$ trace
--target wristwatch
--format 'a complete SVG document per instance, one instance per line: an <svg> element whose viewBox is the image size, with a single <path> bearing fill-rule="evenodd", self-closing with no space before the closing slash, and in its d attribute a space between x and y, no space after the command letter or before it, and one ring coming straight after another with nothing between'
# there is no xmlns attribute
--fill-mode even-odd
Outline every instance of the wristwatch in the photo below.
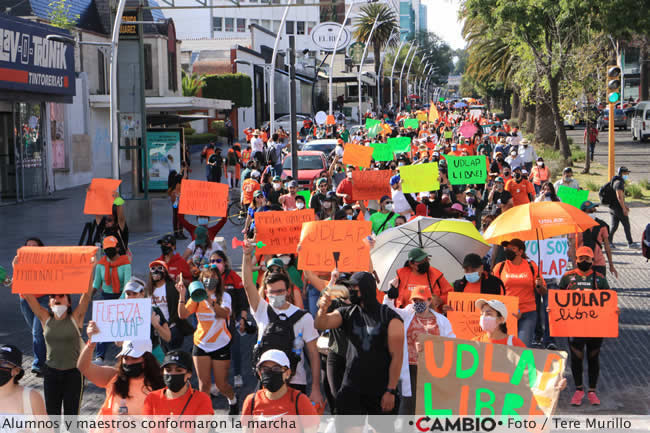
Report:
<svg viewBox="0 0 650 433"><path fill-rule="evenodd" d="M386 392L393 394L394 396L398 396L398 392L396 388L388 388L387 387Z"/></svg>

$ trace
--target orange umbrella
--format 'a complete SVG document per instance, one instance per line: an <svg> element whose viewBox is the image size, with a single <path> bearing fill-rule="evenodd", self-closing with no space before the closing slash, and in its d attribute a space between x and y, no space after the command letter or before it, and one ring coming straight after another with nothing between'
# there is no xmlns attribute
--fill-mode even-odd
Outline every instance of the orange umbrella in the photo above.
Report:
<svg viewBox="0 0 650 433"><path fill-rule="evenodd" d="M566 234L582 232L598 224L594 219L574 206L561 202L537 202L516 206L508 210L496 218L485 231L484 238L489 243L496 244L516 238L523 240L534 240L545 239Z"/></svg>

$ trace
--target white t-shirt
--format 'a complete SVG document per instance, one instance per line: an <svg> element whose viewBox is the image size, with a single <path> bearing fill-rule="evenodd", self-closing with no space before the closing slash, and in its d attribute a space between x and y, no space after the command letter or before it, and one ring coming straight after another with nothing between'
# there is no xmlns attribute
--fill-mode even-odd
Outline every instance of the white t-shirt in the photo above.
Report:
<svg viewBox="0 0 650 433"><path fill-rule="evenodd" d="M262 139L260 138L253 138L251 141L251 147L252 153L253 153L264 150L264 143Z"/></svg>
<svg viewBox="0 0 650 433"><path fill-rule="evenodd" d="M394 212L399 214L412 213L412 209L410 205L406 199L404 194L401 190L392 190L393 210Z"/></svg>
<svg viewBox="0 0 650 433"><path fill-rule="evenodd" d="M260 298L257 311L253 311L253 316L257 323L258 327L258 341L260 341L269 322L267 311L269 307L273 309L276 314L285 314L288 318L300 309L290 303L289 309L281 310L272 307L264 300ZM306 343L316 340L319 335L315 328L311 314L308 313L303 315L301 319L294 324L294 333L297 337L301 333L306 347ZM297 367L296 373L291 380L290 383L301 385L307 385L306 374L304 365L305 353L305 348L303 348L301 359ZM314 368L320 368L319 365Z"/></svg>
<svg viewBox="0 0 650 433"><path fill-rule="evenodd" d="M162 284L160 287L156 287L153 292L152 301L153 301L153 305L159 308L163 314L166 321L169 322L170 318L168 305L166 297L166 284Z"/></svg>

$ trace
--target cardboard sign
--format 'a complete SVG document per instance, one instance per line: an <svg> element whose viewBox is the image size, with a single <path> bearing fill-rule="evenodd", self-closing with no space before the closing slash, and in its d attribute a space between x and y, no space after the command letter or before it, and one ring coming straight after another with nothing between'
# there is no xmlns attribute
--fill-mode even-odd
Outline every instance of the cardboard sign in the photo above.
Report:
<svg viewBox="0 0 650 433"><path fill-rule="evenodd" d="M484 332L480 327L479 322L481 311L475 307L475 301L479 299L493 300L497 300L504 303L509 313L506 319L506 325L509 335L518 335L518 320L511 313L517 313L519 310L519 301L517 296L504 296L476 293L450 292L448 295L448 304L454 309L447 312L447 317L451 322L453 331L458 339L471 340L476 337L480 337Z"/></svg>
<svg viewBox="0 0 650 433"><path fill-rule="evenodd" d="M195 180L183 179L181 185L181 192L179 202L178 212L182 214L208 216L223 217L227 216L227 211L229 198L228 189L228 185L220 183Z"/></svg>
<svg viewBox="0 0 650 433"><path fill-rule="evenodd" d="M469 415L474 416L489 415L502 415L501 419L505 425L508 417L524 418L537 415L551 416L555 409L560 392L556 387L564 370L567 356L566 352L533 349L497 344L473 342L423 334L420 340L423 348L418 357L416 401L416 414L434 416Z"/></svg>
<svg viewBox="0 0 650 433"><path fill-rule="evenodd" d="M464 122L459 129L459 132L462 137L469 138L473 137L474 135L478 130L478 129L473 123L469 122Z"/></svg>
<svg viewBox="0 0 650 433"><path fill-rule="evenodd" d="M381 121L376 119L366 118L365 126L367 130L368 129L369 129L375 125L379 125L381 122Z"/></svg>
<svg viewBox="0 0 650 433"><path fill-rule="evenodd" d="M589 192L588 190L577 190L573 188L562 185L560 185L557 191L558 198L563 202L571 205L579 209L584 202L588 200Z"/></svg>
<svg viewBox="0 0 650 433"><path fill-rule="evenodd" d="M560 278L566 272L568 263L568 240L565 238L549 238L551 239L540 240L539 245L541 264L538 261L538 241L525 241L526 247L526 255L537 264L542 273L543 278L547 279Z"/></svg>
<svg viewBox="0 0 650 433"><path fill-rule="evenodd" d="M485 155L471 156L458 156L446 155L445 157L447 161L448 169L448 178L451 185L485 184L488 175Z"/></svg>
<svg viewBox="0 0 650 433"><path fill-rule="evenodd" d="M420 112L416 115L416 119L419 121L427 121L427 112Z"/></svg>
<svg viewBox="0 0 650 433"><path fill-rule="evenodd" d="M137 299L95 300L92 304L92 319L96 324L100 332L92 336L92 342L105 342L146 340L150 339L151 315L151 298Z"/></svg>
<svg viewBox="0 0 650 433"><path fill-rule="evenodd" d="M617 292L612 290L549 290L548 294L549 320L550 335L554 337L600 337L617 338L619 334L619 322Z"/></svg>
<svg viewBox="0 0 650 433"><path fill-rule="evenodd" d="M452 139L453 137L453 131L444 131L443 138L448 139Z"/></svg>
<svg viewBox="0 0 650 433"><path fill-rule="evenodd" d="M390 179L393 173L389 170L372 170L358 171L354 170L352 176L352 197L356 200L377 200L386 195L391 196Z"/></svg>
<svg viewBox="0 0 650 433"><path fill-rule="evenodd" d="M12 293L29 294L72 294L88 292L96 261L97 247L93 246L64 246L56 247L52 246L40 247L24 246L19 249L14 266Z"/></svg>
<svg viewBox="0 0 650 433"><path fill-rule="evenodd" d="M367 221L320 221L304 223L301 232L298 268L302 270L308 270L324 272L330 272L336 265L333 253L339 253L338 264L338 270L344 272L367 271L369 267L370 254L369 247L364 241L371 233L371 222Z"/></svg>
<svg viewBox="0 0 650 433"><path fill-rule="evenodd" d="M439 113L435 105L432 103L430 108L428 118L429 122L434 122L440 118Z"/></svg>
<svg viewBox="0 0 650 433"><path fill-rule="evenodd" d="M258 254L296 254L303 223L317 220L313 209L303 209L305 210L257 212L255 216L256 240L262 242L266 245L258 250Z"/></svg>
<svg viewBox="0 0 650 433"><path fill-rule="evenodd" d="M391 146L394 153L399 153L410 152L411 141L411 137L392 137L387 139L387 143Z"/></svg>
<svg viewBox="0 0 650 433"><path fill-rule="evenodd" d="M417 129L419 126L419 121L416 119L405 119L404 122L404 128L409 128Z"/></svg>
<svg viewBox="0 0 650 433"><path fill-rule="evenodd" d="M113 194L119 187L122 181L121 180L100 178L93 178L88 189L86 195L83 213L93 215L112 215L112 207L114 200Z"/></svg>
<svg viewBox="0 0 650 433"><path fill-rule="evenodd" d="M374 160L378 162L383 161L392 161L394 158L393 149L391 145L386 143L372 143L371 145L373 149L373 154L372 156Z"/></svg>
<svg viewBox="0 0 650 433"><path fill-rule="evenodd" d="M402 191L405 193L409 193L440 190L438 167L438 162L433 163L429 163L410 165L399 167L400 175L402 183Z"/></svg>
<svg viewBox="0 0 650 433"><path fill-rule="evenodd" d="M370 167L370 165L373 154L374 148L365 146L349 143L345 146L343 157L343 164L348 164L353 166L366 168Z"/></svg>

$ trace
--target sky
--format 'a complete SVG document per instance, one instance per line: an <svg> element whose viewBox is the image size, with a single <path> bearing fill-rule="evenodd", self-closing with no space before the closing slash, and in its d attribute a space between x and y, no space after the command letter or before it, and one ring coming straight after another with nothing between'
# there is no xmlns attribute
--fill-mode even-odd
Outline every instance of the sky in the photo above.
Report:
<svg viewBox="0 0 650 433"><path fill-rule="evenodd" d="M461 35L462 23L457 20L459 4L460 0L421 0L427 7L427 24L429 32L434 32L444 40L454 49L464 48L465 42Z"/></svg>

